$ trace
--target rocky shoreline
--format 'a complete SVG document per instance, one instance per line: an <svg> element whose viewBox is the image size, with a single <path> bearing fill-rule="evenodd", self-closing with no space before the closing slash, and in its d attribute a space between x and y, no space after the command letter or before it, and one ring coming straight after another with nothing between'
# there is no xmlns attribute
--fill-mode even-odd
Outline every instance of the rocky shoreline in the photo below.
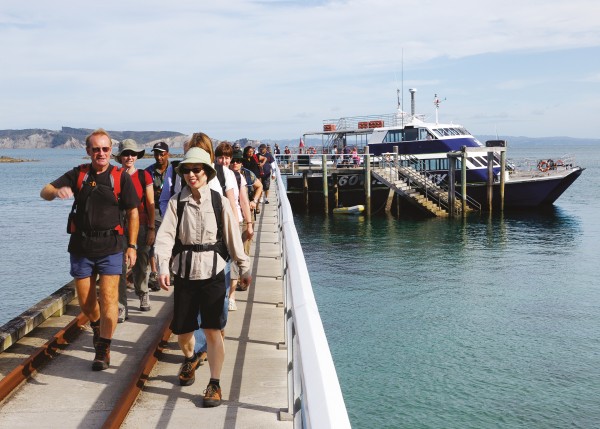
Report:
<svg viewBox="0 0 600 429"><path fill-rule="evenodd" d="M0 163L10 163L29 162L34 162L37 160L29 159L25 159L15 158L4 156L0 156Z"/></svg>

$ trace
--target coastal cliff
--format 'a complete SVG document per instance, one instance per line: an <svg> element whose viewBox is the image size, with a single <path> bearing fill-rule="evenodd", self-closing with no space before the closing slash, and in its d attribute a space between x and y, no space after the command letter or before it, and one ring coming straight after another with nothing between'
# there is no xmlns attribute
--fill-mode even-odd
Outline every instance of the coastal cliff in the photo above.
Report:
<svg viewBox="0 0 600 429"><path fill-rule="evenodd" d="M14 130L0 130L0 149L26 149L49 148L59 148L68 149L85 147L85 137L94 130L90 129L63 127L59 130L36 129ZM108 131L112 138L119 141L127 138L131 138L135 140L143 147L150 148L158 141L165 141L171 147L176 148L181 147L187 136L179 132L161 131Z"/></svg>

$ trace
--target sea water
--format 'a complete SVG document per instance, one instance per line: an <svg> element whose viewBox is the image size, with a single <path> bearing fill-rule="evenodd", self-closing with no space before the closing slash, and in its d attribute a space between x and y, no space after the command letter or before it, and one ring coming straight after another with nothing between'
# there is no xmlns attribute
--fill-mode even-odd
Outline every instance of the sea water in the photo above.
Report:
<svg viewBox="0 0 600 429"><path fill-rule="evenodd" d="M570 151L586 170L549 211L475 215L465 219L399 220L382 215L346 217L295 214L295 220L321 315L352 424L355 428L594 428L600 426L600 230L598 192L600 185L600 149L593 146L566 147L509 147L509 157L559 157ZM47 202L38 197L42 186L84 160L84 150L2 150L3 155L38 160L34 162L0 165L0 279L0 325L14 317L71 280L68 274L66 219L73 200ZM142 168L153 161L145 158L137 163Z"/></svg>

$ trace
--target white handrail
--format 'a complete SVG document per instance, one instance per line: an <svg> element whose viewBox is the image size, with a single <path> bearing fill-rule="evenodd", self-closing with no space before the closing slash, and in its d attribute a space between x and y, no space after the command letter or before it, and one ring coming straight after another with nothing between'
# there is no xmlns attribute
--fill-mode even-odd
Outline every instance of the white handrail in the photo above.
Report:
<svg viewBox="0 0 600 429"><path fill-rule="evenodd" d="M283 249L283 266L285 293L286 339L288 350L288 371L290 371L288 379L288 413L294 416L294 428L351 428L350 423L334 364L313 293L306 263L295 226L291 209L279 170L275 168L279 197L279 211L281 226L281 241Z"/></svg>

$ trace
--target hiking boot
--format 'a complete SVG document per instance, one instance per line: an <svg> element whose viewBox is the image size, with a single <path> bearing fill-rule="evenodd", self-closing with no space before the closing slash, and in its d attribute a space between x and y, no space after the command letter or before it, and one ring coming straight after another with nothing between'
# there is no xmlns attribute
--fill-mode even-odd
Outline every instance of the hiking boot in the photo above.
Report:
<svg viewBox="0 0 600 429"><path fill-rule="evenodd" d="M213 384L209 384L204 392L204 407L215 407L220 405L222 397L221 394L221 388Z"/></svg>
<svg viewBox="0 0 600 429"><path fill-rule="evenodd" d="M200 364L200 360L199 356L195 354L194 356L194 360L190 362L190 361L185 360L180 369L178 377L179 377L180 385L187 386L193 384L195 380L195 371Z"/></svg>
<svg viewBox="0 0 600 429"><path fill-rule="evenodd" d="M110 363L110 340L106 340L100 337L95 347L96 351L95 357L92 366L92 370L96 371L100 371L105 370L109 367Z"/></svg>
<svg viewBox="0 0 600 429"><path fill-rule="evenodd" d="M203 351L205 352L197 352L196 354L199 360L199 366L200 366L204 365L207 360L207 352Z"/></svg>
<svg viewBox="0 0 600 429"><path fill-rule="evenodd" d="M158 282L158 273L156 272L151 272L149 278L148 286L151 291L160 291L160 286Z"/></svg>
<svg viewBox="0 0 600 429"><path fill-rule="evenodd" d="M119 305L118 312L118 318L117 322L119 323L123 323L128 317L127 315L127 311L126 307L120 306Z"/></svg>
<svg viewBox="0 0 600 429"><path fill-rule="evenodd" d="M100 324L94 325L91 323L90 322L90 326L92 330L93 334L93 343L95 349L100 337Z"/></svg>
<svg viewBox="0 0 600 429"><path fill-rule="evenodd" d="M146 292L141 295L140 296L140 311L150 311L151 308L149 302L149 294L150 293Z"/></svg>

